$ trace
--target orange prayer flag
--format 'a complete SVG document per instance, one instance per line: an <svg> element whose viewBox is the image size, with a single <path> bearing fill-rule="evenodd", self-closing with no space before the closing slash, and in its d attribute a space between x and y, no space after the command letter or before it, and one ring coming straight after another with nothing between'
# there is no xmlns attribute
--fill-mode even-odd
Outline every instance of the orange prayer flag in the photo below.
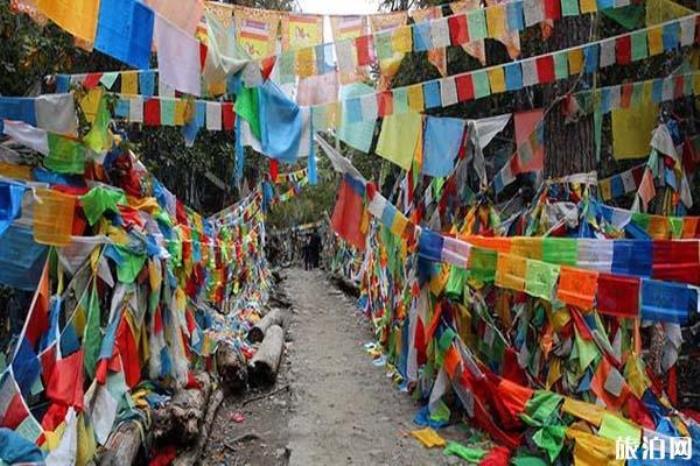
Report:
<svg viewBox="0 0 700 466"><path fill-rule="evenodd" d="M557 299L567 304L575 306L585 310L590 310L593 306L597 289L598 277L598 272L562 266L560 270L559 288L557 294Z"/></svg>
<svg viewBox="0 0 700 466"><path fill-rule="evenodd" d="M495 282L498 287L512 289L518 291L524 291L525 287L525 281L527 266L527 260L523 257L507 254L498 254Z"/></svg>

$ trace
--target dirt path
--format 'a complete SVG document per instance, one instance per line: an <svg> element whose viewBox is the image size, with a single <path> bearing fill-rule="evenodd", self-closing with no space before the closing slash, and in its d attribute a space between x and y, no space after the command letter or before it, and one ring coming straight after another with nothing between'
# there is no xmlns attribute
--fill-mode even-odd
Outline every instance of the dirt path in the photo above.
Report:
<svg viewBox="0 0 700 466"><path fill-rule="evenodd" d="M322 271L306 272L293 268L286 271L285 287L294 307L283 371L275 387L290 385L291 390L241 407L241 400L228 400L219 412L203 463L214 465L370 465L429 465L454 463L442 455L440 450L426 451L405 432L417 428L411 422L417 409L410 396L399 391L386 376L385 370L375 367L363 347L372 337L368 323L357 316L353 299L346 297L327 282ZM231 439L253 431L260 437L230 445ZM232 422L231 415L241 411L247 418L241 423Z"/></svg>

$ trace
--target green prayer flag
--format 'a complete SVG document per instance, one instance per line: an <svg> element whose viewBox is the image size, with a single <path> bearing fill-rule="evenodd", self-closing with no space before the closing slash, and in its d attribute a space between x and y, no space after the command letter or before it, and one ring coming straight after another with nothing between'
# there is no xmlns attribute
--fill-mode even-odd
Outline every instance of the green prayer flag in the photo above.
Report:
<svg viewBox="0 0 700 466"><path fill-rule="evenodd" d="M282 84L293 83L295 80L295 55L293 51L285 52L280 55L279 63L280 73L280 80Z"/></svg>
<svg viewBox="0 0 700 466"><path fill-rule="evenodd" d="M161 125L164 126L175 126L175 106L176 104L174 99L166 99L160 99L160 109L161 113L160 117Z"/></svg>
<svg viewBox="0 0 700 466"><path fill-rule="evenodd" d="M558 410L559 405L563 402L564 398L563 396L554 392L542 390L537 390L527 402L525 408L525 413L535 421L541 424L549 424L554 417L555 412Z"/></svg>
<svg viewBox="0 0 700 466"><path fill-rule="evenodd" d="M389 59L393 57L394 53L392 42L392 31L375 34L374 38L376 53L379 60Z"/></svg>
<svg viewBox="0 0 700 466"><path fill-rule="evenodd" d="M497 261L497 252L498 251L475 247L470 251L470 260L468 272L469 277L477 280L483 283L494 281Z"/></svg>
<svg viewBox="0 0 700 466"><path fill-rule="evenodd" d="M543 241L543 261L549 263L565 265L576 265L578 253L577 249L578 243L576 239L572 238L559 238L545 237Z"/></svg>
<svg viewBox="0 0 700 466"><path fill-rule="evenodd" d="M645 231L648 231L649 226L650 222L650 217L648 214L640 212L632 212L632 221L635 225L639 227Z"/></svg>
<svg viewBox="0 0 700 466"><path fill-rule="evenodd" d="M683 234L683 230L684 226L682 217L669 217L669 221L672 233L673 239L680 239Z"/></svg>
<svg viewBox="0 0 700 466"><path fill-rule="evenodd" d="M487 453L485 450L479 449L469 448L458 442L449 441L442 453L446 456L453 455L472 463L478 463L485 457Z"/></svg>
<svg viewBox="0 0 700 466"><path fill-rule="evenodd" d="M52 133L48 133L48 138L49 154L44 160L44 164L46 168L57 173L68 174L83 174L85 169L86 153L86 149L84 145L74 140Z"/></svg>
<svg viewBox="0 0 700 466"><path fill-rule="evenodd" d="M531 260L527 260L526 267L526 278L525 276L526 286L525 291L530 295L551 301L558 278L560 269L559 265L549 264L545 262Z"/></svg>
<svg viewBox="0 0 700 466"><path fill-rule="evenodd" d="M117 275L120 282L129 284L134 282L145 264L147 258L146 254L136 253L127 248L119 246L114 247L119 251L122 260L117 266Z"/></svg>
<svg viewBox="0 0 700 466"><path fill-rule="evenodd" d="M472 73L472 79L474 91L474 95L475 99L489 96L491 94L489 80L487 71L483 70L479 70Z"/></svg>
<svg viewBox="0 0 700 466"><path fill-rule="evenodd" d="M451 329L447 329L441 336L438 342L437 353L435 356L436 365L439 367L442 366L444 360L444 356L447 350L456 336L456 333Z"/></svg>
<svg viewBox="0 0 700 466"><path fill-rule="evenodd" d="M102 336L101 323L101 315L99 297L97 293L96 286L93 281L87 302L83 309L87 308L86 323L83 334L84 364L85 372L91 379L95 377L95 370L99 357Z"/></svg>
<svg viewBox="0 0 700 466"><path fill-rule="evenodd" d="M578 0L561 0L562 16L579 16L579 7Z"/></svg>
<svg viewBox="0 0 700 466"><path fill-rule="evenodd" d="M467 270L456 266L452 266L450 270L449 276L445 290L445 294L449 297L455 299L459 299L462 295L467 276Z"/></svg>
<svg viewBox="0 0 700 466"><path fill-rule="evenodd" d="M393 109L394 113L404 113L410 111L408 104L407 92L407 88L399 88L393 89Z"/></svg>
<svg viewBox="0 0 700 466"><path fill-rule="evenodd" d="M632 61L637 61L648 57L647 40L647 30L644 30L631 33L631 55Z"/></svg>
<svg viewBox="0 0 700 466"><path fill-rule="evenodd" d="M102 216L105 212L109 211L115 213L119 213L118 205L127 203L125 194L121 191L116 189L112 189L102 186L96 186L80 198L84 213L90 225L94 225Z"/></svg>
<svg viewBox="0 0 700 466"><path fill-rule="evenodd" d="M242 87L237 96L235 103L235 112L237 116L244 119L249 124L251 132L258 140L261 140L261 132L259 112L259 100L257 88L252 88Z"/></svg>
<svg viewBox="0 0 700 466"><path fill-rule="evenodd" d="M553 463L560 454L563 447L567 427L562 425L545 425L533 435L533 441L537 446L546 451L550 461ZM542 464L547 464L543 462Z"/></svg>
<svg viewBox="0 0 700 466"><path fill-rule="evenodd" d="M578 335L576 331L575 338L575 347L579 362L579 366L582 371L586 369L599 355L598 349L593 341L585 340Z"/></svg>
<svg viewBox="0 0 700 466"><path fill-rule="evenodd" d="M568 76L568 52L559 52L553 54L554 65L555 71L555 76L556 80L566 79Z"/></svg>
<svg viewBox="0 0 700 466"><path fill-rule="evenodd" d="M111 144L111 140L108 129L111 118L111 116L107 107L107 100L103 97L99 104L95 119L90 130L83 139L84 144L95 152L101 152L110 148Z"/></svg>
<svg viewBox="0 0 700 466"><path fill-rule="evenodd" d="M638 5L632 5L616 8L609 8L600 10L603 14L616 22L628 30L632 30L642 28L645 16L645 4L640 4Z"/></svg>
<svg viewBox="0 0 700 466"><path fill-rule="evenodd" d="M636 426L624 419L613 414L607 412L603 414L602 421L598 434L603 437L614 440L621 439L629 439L636 448L641 444L642 430Z"/></svg>
<svg viewBox="0 0 700 466"><path fill-rule="evenodd" d="M487 31L485 14L483 9L476 9L471 11L467 13L469 35L470 41L475 41L487 38Z"/></svg>
<svg viewBox="0 0 700 466"><path fill-rule="evenodd" d="M631 99L631 107L637 107L644 104L644 87L645 83L643 82L633 83Z"/></svg>
<svg viewBox="0 0 700 466"><path fill-rule="evenodd" d="M436 405L431 411L429 416L430 420L439 423L445 423L449 422L451 412L448 406L440 399L436 404Z"/></svg>

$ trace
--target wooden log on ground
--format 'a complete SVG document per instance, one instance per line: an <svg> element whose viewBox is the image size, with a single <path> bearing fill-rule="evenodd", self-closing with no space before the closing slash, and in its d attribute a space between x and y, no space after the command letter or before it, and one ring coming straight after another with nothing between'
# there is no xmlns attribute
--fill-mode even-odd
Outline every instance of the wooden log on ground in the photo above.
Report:
<svg viewBox="0 0 700 466"><path fill-rule="evenodd" d="M280 363L284 345L284 330L279 325L273 325L266 331L264 339L250 363L249 371L251 383L256 386L269 384L270 385L275 382Z"/></svg>
<svg viewBox="0 0 700 466"><path fill-rule="evenodd" d="M244 391L247 385L248 376L248 372L245 358L241 352L228 344L221 342L218 347L216 353L216 365L222 387L227 394L239 394Z"/></svg>
<svg viewBox="0 0 700 466"><path fill-rule="evenodd" d="M141 448L142 443L141 430L137 422L132 420L120 424L110 435L105 445L99 461L100 466L118 466L136 464L138 454Z"/></svg>
<svg viewBox="0 0 700 466"><path fill-rule="evenodd" d="M251 342L256 343L263 341L267 330L271 327L276 325L279 326L283 326L283 315L280 309L275 308L268 313L261 319L258 322L248 333L248 338Z"/></svg>
<svg viewBox="0 0 700 466"><path fill-rule="evenodd" d="M220 388L216 388L211 396L204 421L201 430L201 434L197 440L196 445L192 448L179 455L173 462L173 466L193 466L198 460L201 455L208 440L214 420L215 420L217 412L224 398L224 391Z"/></svg>
<svg viewBox="0 0 700 466"><path fill-rule="evenodd" d="M205 416L211 392L212 384L211 377L207 373L203 372L195 376L201 388L181 389L176 391L169 403L163 408L156 410L153 417L153 426L152 430L155 442L159 444L178 445L188 445L195 441L199 434L201 425Z"/></svg>

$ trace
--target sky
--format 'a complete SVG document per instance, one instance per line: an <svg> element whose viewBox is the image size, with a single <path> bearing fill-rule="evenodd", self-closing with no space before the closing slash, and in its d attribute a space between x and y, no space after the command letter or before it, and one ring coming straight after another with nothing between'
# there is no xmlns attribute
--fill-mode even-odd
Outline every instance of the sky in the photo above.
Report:
<svg viewBox="0 0 700 466"><path fill-rule="evenodd" d="M378 8L378 0L296 0L301 7L302 13L315 14L363 14L376 13Z"/></svg>

